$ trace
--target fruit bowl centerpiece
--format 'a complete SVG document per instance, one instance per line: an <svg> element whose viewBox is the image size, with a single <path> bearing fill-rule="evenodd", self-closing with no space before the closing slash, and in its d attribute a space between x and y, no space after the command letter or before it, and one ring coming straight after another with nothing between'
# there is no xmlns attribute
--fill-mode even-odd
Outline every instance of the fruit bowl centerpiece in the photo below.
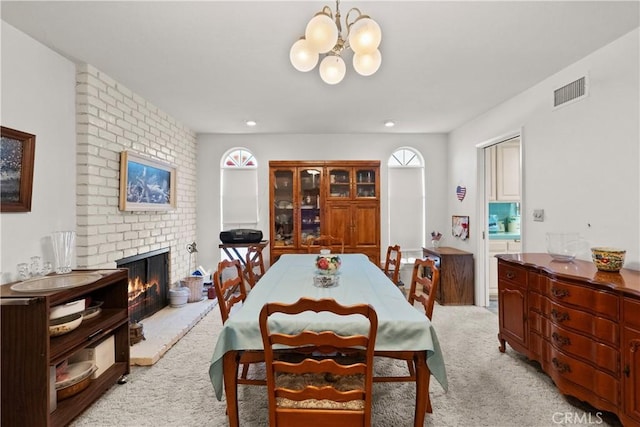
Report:
<svg viewBox="0 0 640 427"><path fill-rule="evenodd" d="M339 269L341 265L341 258L337 255L325 254L321 254L316 258L315 265L317 269L317 273L323 275L333 275L337 274Z"/></svg>

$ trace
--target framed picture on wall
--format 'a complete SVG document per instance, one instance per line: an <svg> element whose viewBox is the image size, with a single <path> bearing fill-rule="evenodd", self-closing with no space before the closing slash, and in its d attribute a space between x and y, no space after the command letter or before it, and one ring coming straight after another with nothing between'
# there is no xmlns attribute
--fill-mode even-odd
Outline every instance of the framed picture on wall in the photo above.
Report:
<svg viewBox="0 0 640 427"><path fill-rule="evenodd" d="M454 215L452 218L452 235L462 240L465 240L469 238L469 216L458 216Z"/></svg>
<svg viewBox="0 0 640 427"><path fill-rule="evenodd" d="M1 126L0 156L0 212L31 212L35 146L35 135Z"/></svg>
<svg viewBox="0 0 640 427"><path fill-rule="evenodd" d="M138 155L128 151L122 151L120 159L120 189L119 208L123 211L153 211L170 210L176 208L176 168L170 164Z"/></svg>

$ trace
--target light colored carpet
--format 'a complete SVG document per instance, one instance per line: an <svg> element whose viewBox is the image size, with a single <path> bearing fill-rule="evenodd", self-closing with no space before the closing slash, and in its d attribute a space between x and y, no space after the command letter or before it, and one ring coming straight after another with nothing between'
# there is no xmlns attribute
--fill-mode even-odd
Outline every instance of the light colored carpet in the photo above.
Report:
<svg viewBox="0 0 640 427"><path fill-rule="evenodd" d="M435 306L434 322L443 350L449 382L449 391L445 393L432 377L430 394L434 412L426 416L425 426L530 426L583 425L618 426L617 419L606 413L603 420L595 409L558 393L550 378L542 373L536 364L528 361L510 348L503 354L498 351L498 320L495 314L483 308L472 306ZM219 309L215 308L205 317L152 367L133 367L127 384L114 386L73 423L73 427L123 426L130 427L155 426L226 426L225 403L216 400L208 375L209 363L221 325ZM408 383L375 383L374 391L373 425L383 427L413 426L415 385ZM241 426L268 426L266 396L262 387L240 385L238 391ZM406 368L404 362L376 360L376 371L404 373Z"/></svg>

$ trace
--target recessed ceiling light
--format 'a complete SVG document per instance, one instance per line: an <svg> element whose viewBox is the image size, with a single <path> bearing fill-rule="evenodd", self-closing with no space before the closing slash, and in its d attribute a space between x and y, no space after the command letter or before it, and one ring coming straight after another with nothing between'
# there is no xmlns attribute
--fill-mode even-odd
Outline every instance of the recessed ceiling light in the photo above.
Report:
<svg viewBox="0 0 640 427"><path fill-rule="evenodd" d="M246 123L246 125L252 127L257 125L257 122L253 120L248 120L244 123Z"/></svg>
<svg viewBox="0 0 640 427"><path fill-rule="evenodd" d="M392 120L387 120L384 122L384 126L390 128L390 127L394 127L395 126L395 122Z"/></svg>

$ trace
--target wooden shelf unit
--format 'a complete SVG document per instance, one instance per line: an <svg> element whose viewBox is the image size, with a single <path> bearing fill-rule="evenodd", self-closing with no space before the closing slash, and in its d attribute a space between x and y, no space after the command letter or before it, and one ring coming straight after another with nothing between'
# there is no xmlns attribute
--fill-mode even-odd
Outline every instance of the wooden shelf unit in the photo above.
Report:
<svg viewBox="0 0 640 427"><path fill-rule="evenodd" d="M126 269L109 270L100 270L101 278L90 284L56 291L38 292L17 292L10 289L12 284L0 285L1 347L1 426L66 426L122 377L130 372L128 305L128 274ZM55 381L50 378L51 368L83 349L110 336L114 337L115 363L97 378L92 380L88 388L73 396L57 402L54 410L49 397L56 392L52 388ZM81 299L89 296L94 301L103 301L102 312L96 317L85 321L76 329L63 335L55 337L49 337L49 314L51 307ZM81 272L91 272L95 270L81 270Z"/></svg>
<svg viewBox="0 0 640 427"><path fill-rule="evenodd" d="M330 235L345 239L345 253L365 253L376 265L380 259L380 161L270 161L270 258L272 264L284 253L306 253L306 240L309 236Z"/></svg>

